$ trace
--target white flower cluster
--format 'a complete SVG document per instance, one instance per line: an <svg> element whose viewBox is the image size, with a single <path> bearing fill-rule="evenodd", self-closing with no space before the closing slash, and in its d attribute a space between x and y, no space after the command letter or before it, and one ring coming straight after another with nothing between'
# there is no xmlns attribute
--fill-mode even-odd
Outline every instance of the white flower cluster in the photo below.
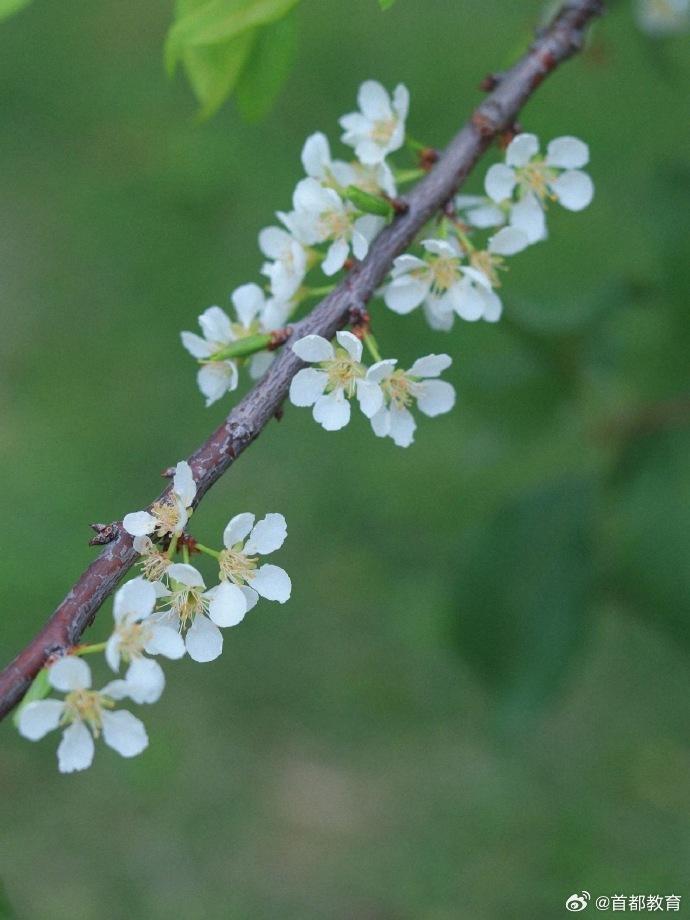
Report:
<svg viewBox="0 0 690 920"><path fill-rule="evenodd" d="M396 313L405 314L422 305L431 328L446 330L451 328L456 316L468 321L485 320L493 323L501 317L502 305L497 290L500 286L500 273L505 267L505 259L546 238L546 210L548 201L557 201L568 210L580 211L591 202L594 190L590 177L581 169L590 159L586 143L574 137L561 137L549 142L545 156L540 156L538 137L524 133L516 136L506 148L505 162L490 166L485 178L486 196L458 195L455 200L456 218L446 218L442 236L422 240L422 255L405 254L395 260L391 279L384 291L385 304ZM500 228L480 247L473 238L475 231Z"/></svg>
<svg viewBox="0 0 690 920"><path fill-rule="evenodd" d="M358 98L360 111L342 117L342 141L355 149L356 161L333 160L328 139L320 131L306 139L300 158L306 175L296 184L290 212L276 212L282 227L272 225L259 231L258 246L266 260L260 270L269 283L267 294L255 282L240 286L230 295L237 319L233 320L218 306L209 307L199 318L203 338L191 332L182 332L183 347L202 364L196 380L208 406L238 387L243 340L279 329L287 323L299 305L312 292L303 286L309 271L318 270L328 278L340 271L351 257L361 260L367 255L369 244L385 224L385 217L362 211L361 205L352 201L352 189L383 203L396 195L396 183L385 156L403 146L409 95L403 84L396 87L391 97L379 83L367 80L360 88ZM264 373L273 355L262 350L251 358L250 375L255 378Z"/></svg>
<svg viewBox="0 0 690 920"><path fill-rule="evenodd" d="M314 366L298 371L290 386L290 401L297 406L311 406L314 419L327 431L339 430L348 424L351 414L350 399L355 396L363 413L370 421L375 435L390 436L398 446L407 447L412 443L416 424L409 408L415 403L424 414L432 417L449 411L455 403L455 391L451 384L435 379L452 363L448 355L431 355L418 359L408 371L396 369L397 359L378 360L368 368L362 363L362 341L349 331L339 331L336 335L337 347L319 335L307 335L291 346L297 356Z"/></svg>
<svg viewBox="0 0 690 920"><path fill-rule="evenodd" d="M635 6L635 17L639 28L653 38L662 38L688 31L690 27L690 0L634 0Z"/></svg>
<svg viewBox="0 0 690 920"><path fill-rule="evenodd" d="M190 466L179 462L169 491L148 509L126 515L123 524L140 556L141 574L121 587L114 597L114 628L108 640L98 645L82 646L50 665L17 715L20 734L35 741L56 727L65 728L57 753L60 772L88 768L94 756L94 739L99 737L126 758L140 753L149 743L143 723L126 710L114 710L116 702L127 699L139 705L155 703L163 692L166 677L156 657L210 662L223 652L222 629L238 625L261 598L285 604L292 591L286 571L261 559L281 548L288 532L283 515L271 513L258 522L250 512L234 516L223 531L223 548L213 549L199 543L186 531L198 488ZM354 149L355 161L333 160L328 140L321 132L309 136L301 153L305 176L296 184L290 212L276 212L282 226L267 226L258 235L267 290L252 282L238 287L231 295L235 318L213 305L198 317L202 336L183 331L182 344L199 363L198 384L208 406L238 386L240 365L248 363L251 377L260 376L291 332L283 328L306 298L324 293L324 287L306 287L307 275L316 270L329 278L367 254L371 242L398 206L396 182L415 177L429 166L424 147L417 170L396 172L386 159L404 145L409 96L401 84L390 95L377 81L366 81L358 92L359 111L341 117L342 141ZM488 169L484 196L459 196L421 237L418 250L397 257L381 293L389 309L405 315L421 305L432 328L448 331L456 319L498 321L503 308L497 291L506 259L546 238L546 207L550 200L576 212L593 200L593 182L582 170L589 160L588 146L572 136L551 140L543 157L534 134L518 134L507 147L505 161ZM439 377L453 362L447 354L428 354L402 370L396 358L382 358L363 310L351 319L352 331L337 331L334 343L317 334L302 335L290 348L305 365L292 378L289 394L292 405L311 408L314 419L328 432L347 426L354 398L376 434L406 448L413 442L416 424L412 408L432 417L448 412L456 402L454 386ZM102 651L116 679L93 691L90 669L80 655ZM208 587L202 572L189 562L193 553L209 555L217 564L217 582ZM63 699L44 699L51 688L65 694ZM364 345L373 358L371 365L363 362ZM480 245L477 234L492 231Z"/></svg>
<svg viewBox="0 0 690 920"><path fill-rule="evenodd" d="M142 575L125 583L115 594L113 607L114 629L102 647L108 667L118 676L123 664L127 666L123 676L110 681L100 691L92 690L91 670L83 659L74 654L57 660L47 670L48 687L66 694L64 699L33 699L19 710L18 729L29 740L38 740L54 728L65 727L57 752L60 772L80 771L90 766L94 755L94 739L102 735L105 743L127 758L143 752L149 741L142 722L126 710L112 711L116 702L127 698L140 705L157 702L165 687L165 675L154 655L176 660L187 654L196 662L209 662L220 656L224 644L221 629L238 625L261 597L284 604L291 595L291 580L284 570L259 558L280 549L288 533L282 514L268 514L258 523L250 512L234 516L223 531L223 549L199 548L217 561L218 583L207 589L202 573L188 562L188 548L183 562L173 561L190 514L196 488L189 464L178 463L169 500L153 506L150 512L138 512L126 516L122 525L135 539L134 546L142 555ZM169 542L166 550L156 547L149 534ZM85 646L82 653L100 651L102 646Z"/></svg>

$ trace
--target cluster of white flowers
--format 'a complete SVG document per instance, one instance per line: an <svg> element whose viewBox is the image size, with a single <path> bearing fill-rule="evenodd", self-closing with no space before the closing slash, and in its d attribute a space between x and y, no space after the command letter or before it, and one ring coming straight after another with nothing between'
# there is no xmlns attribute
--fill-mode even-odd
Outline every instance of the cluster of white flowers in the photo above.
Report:
<svg viewBox="0 0 690 920"><path fill-rule="evenodd" d="M123 523L141 556L142 574L125 583L115 594L113 606L114 629L105 643L76 649L77 654L58 659L47 670L46 692L51 688L66 694L64 699L34 699L24 704L18 714L18 729L25 738L37 740L59 725L65 728L58 750L58 763L61 773L87 769L94 757L94 739L102 735L106 743L127 758L143 752L149 741L142 722L126 710L111 711L117 701L128 699L139 705L158 702L165 685L165 675L154 655L176 660L187 654L196 662L209 662L220 656L224 642L220 629L238 625L261 597L284 604L291 595L291 580L282 568L259 559L281 548L288 533L284 516L272 512L256 523L253 513L234 515L223 532L223 548L216 550L183 539L196 489L191 469L186 462L178 463L169 500L154 505L149 512L137 512L126 516ZM103 650L108 667L118 676L123 663L127 670L98 691L91 689L91 669L79 655ZM189 544L212 557L217 565L218 583L207 589L202 573L188 562ZM184 562L172 561L181 544ZM149 533L163 541L157 547Z"/></svg>
<svg viewBox="0 0 690 920"><path fill-rule="evenodd" d="M556 201L570 211L582 210L591 202L594 189L590 177L581 169L590 159L587 145L575 137L560 137L550 142L545 157L539 156L539 141L535 135L523 133L516 136L507 147L505 161L489 167L485 179L486 196L460 195L455 198L456 217L448 216L442 226L443 236L421 240L422 255L406 254L395 259L391 280L384 290L384 300L388 307L399 314L405 314L422 305L429 324L435 329L450 330L456 316L468 321L485 320L493 323L501 317L502 305L497 289L501 286L499 272L505 269L505 259L546 238L546 209L548 201ZM500 228L480 246L474 238L477 231Z"/></svg>
<svg viewBox="0 0 690 920"><path fill-rule="evenodd" d="M690 30L690 0L634 0L636 21L640 29L655 38L662 38Z"/></svg>
<svg viewBox="0 0 690 920"><path fill-rule="evenodd" d="M312 407L313 417L327 431L339 430L349 423L351 412L349 399L355 396L364 415L370 420L373 431L380 437L390 436L398 446L407 447L412 443L416 424L409 408L414 402L423 413L432 417L449 411L455 403L455 391L451 384L435 379L452 363L448 355L431 355L418 359L407 372L396 368L397 359L378 360L368 368L362 363L362 342L353 333L341 331L336 334L337 347L319 335L307 335L291 346L298 357L314 366L300 370L293 378L290 389L290 400L295 406Z"/></svg>
<svg viewBox="0 0 690 920"><path fill-rule="evenodd" d="M65 729L58 750L59 769L65 773L89 767L98 735L126 758L140 753L149 743L143 724L126 710L112 711L117 701L128 699L140 705L158 701L166 680L156 656L211 662L223 652L222 629L238 625L261 597L284 604L291 595L291 580L283 569L260 560L282 547L288 530L281 514L268 514L258 523L250 512L234 516L223 531L223 548L213 549L200 544L186 531L197 491L191 467L180 461L166 496L147 509L126 515L123 524L140 556L141 574L121 587L114 597L114 629L105 643L74 648L73 653L52 663L17 714L20 733L34 741L60 725ZM402 84L390 95L377 81L366 81L358 92L359 110L341 118L342 141L354 149L355 161L333 159L328 139L319 132L308 137L301 154L305 175L296 185L290 212L276 212L282 226L267 226L259 234L266 288L248 282L231 293L234 319L218 306L207 308L198 319L202 334L181 333L183 346L199 363L198 384L208 406L239 386L239 368L247 362L251 377L260 377L290 333L284 328L305 299L324 293L324 288L306 286L311 272L331 277L367 255L370 243L396 211L397 181L414 177L429 166L422 154L419 169L397 172L386 159L405 144L409 94ZM572 136L551 140L543 157L534 134L518 134L507 147L505 162L489 168L485 181L486 196L459 196L420 237L418 249L396 257L389 277L379 293L390 310L405 315L421 305L432 328L448 331L456 319L498 321L502 311L499 275L509 257L546 238L546 206L551 200L574 212L588 206L594 193L591 179L582 170L589 160L588 146ZM413 442L416 423L411 408L431 417L450 411L456 400L453 386L439 377L453 362L447 354L428 354L403 371L396 358L382 358L363 310L352 318L352 331L337 331L334 342L313 333L291 343L292 352L307 365L293 376L289 398L294 406L311 407L314 419L327 431L341 430L351 419L351 400L355 398L375 434L405 448ZM108 667L118 676L99 691L91 690L91 671L80 655L103 650ZM217 582L208 587L203 574L189 562L193 552L208 555L217 562ZM51 688L66 694L63 700L44 698ZM363 362L364 345L373 358L369 366ZM487 229L491 233L481 244L476 236Z"/></svg>

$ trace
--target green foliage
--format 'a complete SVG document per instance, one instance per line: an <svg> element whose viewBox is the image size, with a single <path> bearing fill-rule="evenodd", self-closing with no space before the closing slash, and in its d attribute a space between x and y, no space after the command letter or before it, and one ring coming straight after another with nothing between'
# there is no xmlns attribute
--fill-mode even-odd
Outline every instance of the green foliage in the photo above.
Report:
<svg viewBox="0 0 690 920"><path fill-rule="evenodd" d="M394 4L395 0L379 0L379 4L382 10L386 10L390 8Z"/></svg>
<svg viewBox="0 0 690 920"><path fill-rule="evenodd" d="M297 45L297 28L295 15L289 15L274 24L258 30L249 59L241 72L236 87L236 103L243 118L250 122L257 121L266 116L275 102L294 62Z"/></svg>
<svg viewBox="0 0 690 920"><path fill-rule="evenodd" d="M461 651L496 697L500 714L518 722L520 714L540 707L559 683L587 629L586 606L594 575L591 525L595 490L591 481L579 478L563 480L508 501L490 521L467 534L458 554L457 637Z"/></svg>
<svg viewBox="0 0 690 920"><path fill-rule="evenodd" d="M30 4L33 0L0 0L0 22L19 12Z"/></svg>
<svg viewBox="0 0 690 920"><path fill-rule="evenodd" d="M674 642L690 645L690 520L690 463L690 431L682 428L635 439L626 450L623 463L612 487L612 504L609 520L609 538L611 542L611 581L617 592L632 610L642 616L655 627L667 632ZM681 416L683 409L679 403L677 415ZM658 413L662 417L665 410L660 406Z"/></svg>
<svg viewBox="0 0 690 920"><path fill-rule="evenodd" d="M167 71L172 75L181 61L201 107L200 116L204 118L214 114L226 99L237 89L239 111L249 120L258 119L268 112L289 72L294 57L295 39L295 23L285 18L300 0L179 0L176 10L176 18L166 39L165 60Z"/></svg>

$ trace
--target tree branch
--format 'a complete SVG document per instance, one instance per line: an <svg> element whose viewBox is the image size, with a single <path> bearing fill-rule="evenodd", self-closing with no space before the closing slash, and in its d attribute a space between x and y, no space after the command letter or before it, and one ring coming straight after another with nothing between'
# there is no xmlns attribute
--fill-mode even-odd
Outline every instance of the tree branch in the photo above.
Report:
<svg viewBox="0 0 690 920"><path fill-rule="evenodd" d="M602 12L603 0L571 0L565 3L548 27L541 31L529 50L513 68L492 79L495 88L480 105L431 170L404 199L408 207L375 239L365 260L353 268L339 286L306 317L293 325L292 341L312 332L330 339L347 321L351 308L363 308L387 274L394 258L405 250L425 223L449 201L483 152L500 132L510 128L524 103L555 68L581 48L588 23ZM117 523L107 535L111 539L97 559L92 562L38 634L0 675L0 719L22 698L36 674L52 656L63 654L78 642L84 630L93 622L96 612L137 558L132 539ZM278 412L287 394L292 377L304 365L287 346L273 363L266 374L229 414L224 423L188 458L197 483L196 504ZM166 488L159 499L167 495L171 487Z"/></svg>

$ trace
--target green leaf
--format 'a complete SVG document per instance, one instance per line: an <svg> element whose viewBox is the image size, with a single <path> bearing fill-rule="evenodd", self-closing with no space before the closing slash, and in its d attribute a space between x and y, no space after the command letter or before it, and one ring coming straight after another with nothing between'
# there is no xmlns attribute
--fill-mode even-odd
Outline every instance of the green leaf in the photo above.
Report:
<svg viewBox="0 0 690 920"><path fill-rule="evenodd" d="M196 7L176 20L168 34L165 53L166 65L169 72L173 71L186 48L213 45L226 42L260 26L267 25L282 19L300 0L208 0L208 2Z"/></svg>
<svg viewBox="0 0 690 920"><path fill-rule="evenodd" d="M29 702L43 699L50 693L51 689L48 679L48 669L44 668L39 672L26 693L20 705L15 711L13 715L13 724L18 727L18 722L21 711Z"/></svg>
<svg viewBox="0 0 690 920"><path fill-rule="evenodd" d="M257 121L266 116L274 104L281 89L292 67L296 53L297 39L296 19L294 15L289 16L272 25L259 30L251 56L241 74L236 87L236 102L241 115L247 121Z"/></svg>
<svg viewBox="0 0 690 920"><path fill-rule="evenodd" d="M215 113L232 92L249 57L256 38L255 31L250 31L224 44L187 49L183 56L183 65L188 78L201 107L199 115L202 119L207 118Z"/></svg>
<svg viewBox="0 0 690 920"><path fill-rule="evenodd" d="M386 10L390 8L396 0L379 0L379 4L382 10Z"/></svg>
<svg viewBox="0 0 690 920"><path fill-rule="evenodd" d="M10 17L23 9L30 4L31 0L0 0L0 21Z"/></svg>
<svg viewBox="0 0 690 920"><path fill-rule="evenodd" d="M639 437L629 445L611 488L611 512L609 516L609 585L634 612L684 646L690 648L690 483L690 430L681 428ZM659 407L660 419L665 410Z"/></svg>
<svg viewBox="0 0 690 920"><path fill-rule="evenodd" d="M468 535L458 555L458 607L456 635L460 651L492 693L497 705L497 715L502 723L512 725L539 709L559 686L562 677L589 627L587 604L594 576L591 524L595 490L589 479L568 479L523 496L503 507L486 526Z"/></svg>

